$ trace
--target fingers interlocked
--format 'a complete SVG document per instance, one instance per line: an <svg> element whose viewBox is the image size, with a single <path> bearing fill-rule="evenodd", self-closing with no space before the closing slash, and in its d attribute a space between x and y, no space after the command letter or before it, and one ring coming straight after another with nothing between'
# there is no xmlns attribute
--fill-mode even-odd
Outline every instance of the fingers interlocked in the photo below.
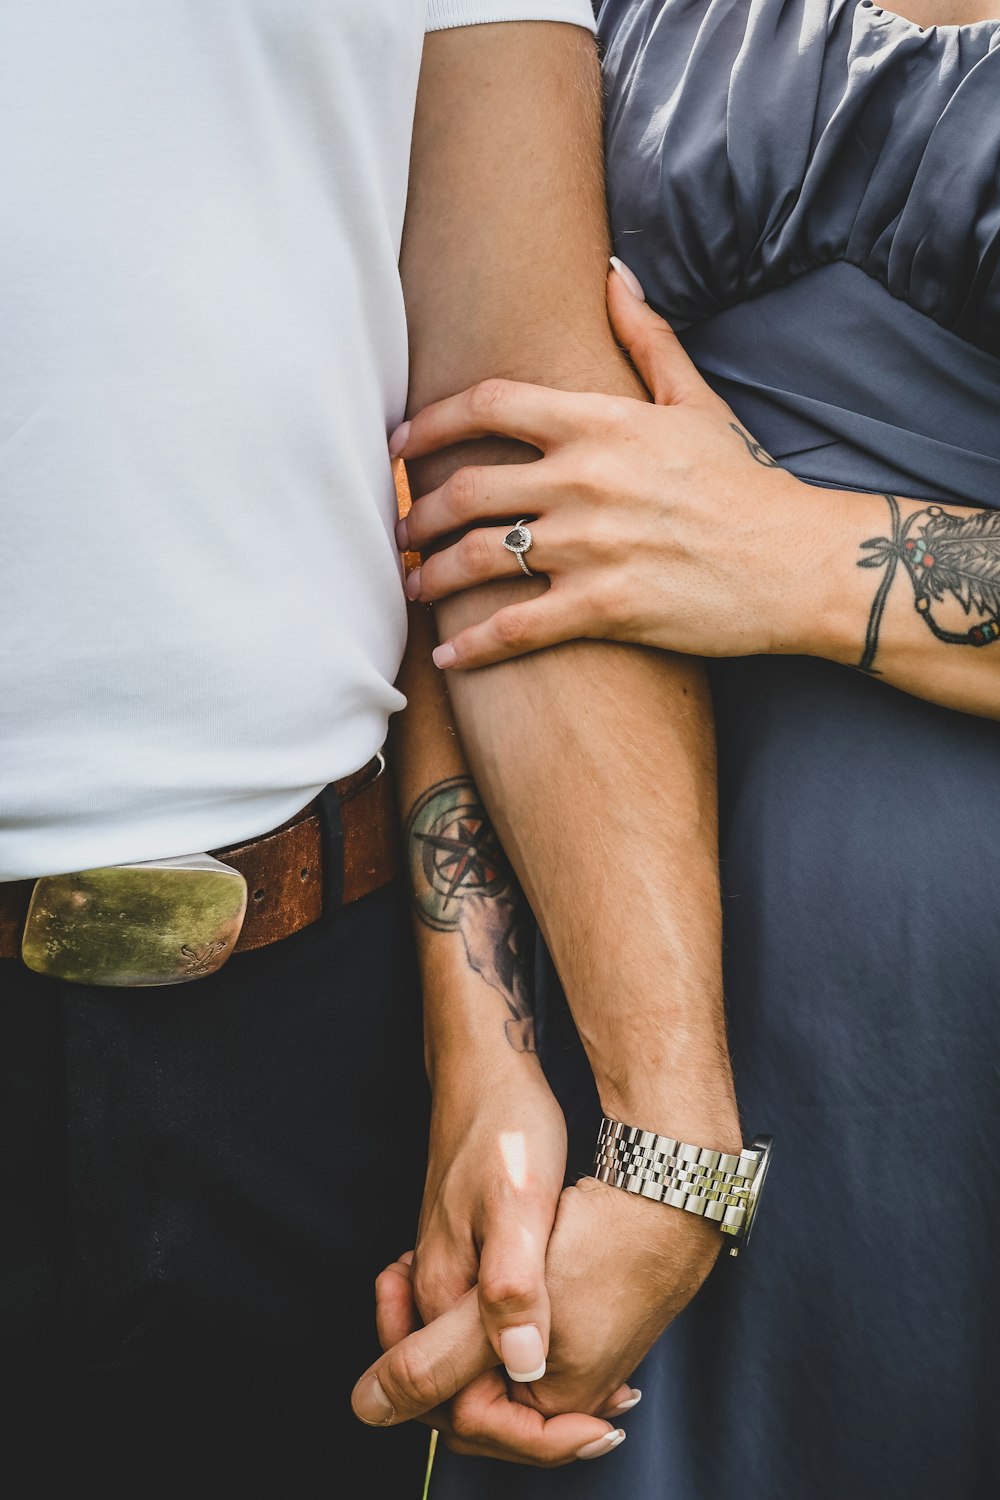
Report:
<svg viewBox="0 0 1000 1500"><path fill-rule="evenodd" d="M412 1288L412 1273L409 1256L387 1268L376 1284L379 1335L388 1350L357 1383L351 1400L356 1414L371 1426L391 1426L418 1417L440 1430L449 1446L458 1452L547 1467L604 1455L624 1440L625 1433L601 1418L578 1412L547 1418L533 1407L511 1400L480 1318L478 1290L473 1289L425 1328L419 1328Z"/></svg>

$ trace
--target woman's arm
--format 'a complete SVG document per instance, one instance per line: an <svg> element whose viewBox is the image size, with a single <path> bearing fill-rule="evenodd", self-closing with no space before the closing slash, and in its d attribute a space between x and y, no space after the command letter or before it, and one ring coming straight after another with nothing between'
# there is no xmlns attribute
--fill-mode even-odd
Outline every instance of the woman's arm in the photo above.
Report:
<svg viewBox="0 0 1000 1500"><path fill-rule="evenodd" d="M803 630L803 647L811 654L855 666L915 695L964 712L1000 719L1000 651L980 651L1000 640L1000 511L936 504L884 494L875 496L837 490L830 516L822 521L827 546L843 558L811 626Z"/></svg>
<svg viewBox="0 0 1000 1500"><path fill-rule="evenodd" d="M475 667L580 635L628 640L696 655L807 654L858 667L905 691L963 712L1000 718L1000 512L902 497L817 488L797 480L776 464L702 380L667 325L614 273L609 279L609 306L616 331L658 405L556 393L510 384L494 395L488 430L528 437L546 456L511 483L502 472L466 471L421 500L406 526L407 545L420 548L468 521L531 516L531 567L550 576L551 588L537 600L504 610L444 643L435 656L441 666ZM430 601L490 577L515 576L519 563L502 545L506 525L477 532L428 559L410 581L411 596ZM460 396L422 412L403 435L408 458L484 431L474 397Z"/></svg>

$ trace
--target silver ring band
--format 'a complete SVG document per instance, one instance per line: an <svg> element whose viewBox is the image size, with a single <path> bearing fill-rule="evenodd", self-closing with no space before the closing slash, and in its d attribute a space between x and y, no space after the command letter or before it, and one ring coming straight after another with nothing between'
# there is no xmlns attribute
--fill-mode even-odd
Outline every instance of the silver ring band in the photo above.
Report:
<svg viewBox="0 0 1000 1500"><path fill-rule="evenodd" d="M503 546L515 556L523 573L529 577L535 576L525 561L525 555L533 545L533 538L530 530L522 519L504 536L503 541Z"/></svg>

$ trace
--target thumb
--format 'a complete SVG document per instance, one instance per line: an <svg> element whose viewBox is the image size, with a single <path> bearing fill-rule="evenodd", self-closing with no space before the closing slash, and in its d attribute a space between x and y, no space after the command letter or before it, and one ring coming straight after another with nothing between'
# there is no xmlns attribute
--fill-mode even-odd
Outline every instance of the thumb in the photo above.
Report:
<svg viewBox="0 0 1000 1500"><path fill-rule="evenodd" d="M368 1425L391 1426L422 1415L443 1403L481 1374L497 1365L497 1358L486 1337L480 1317L475 1288L433 1322L401 1339L359 1379L351 1396L354 1413ZM377 1286L380 1297L387 1290Z"/></svg>
<svg viewBox="0 0 1000 1500"><path fill-rule="evenodd" d="M534 1205L521 1204L521 1217L487 1226L480 1258L478 1286L481 1317L488 1336L512 1381L525 1384L541 1379L545 1374L550 1328L550 1305L545 1280L545 1256L557 1206L540 1198Z"/></svg>
<svg viewBox="0 0 1000 1500"><path fill-rule="evenodd" d="M615 337L628 353L637 372L658 405L703 405L716 402L717 398L699 374L668 323L656 314L634 288L642 289L633 273L616 258L612 258L607 287L608 313Z"/></svg>

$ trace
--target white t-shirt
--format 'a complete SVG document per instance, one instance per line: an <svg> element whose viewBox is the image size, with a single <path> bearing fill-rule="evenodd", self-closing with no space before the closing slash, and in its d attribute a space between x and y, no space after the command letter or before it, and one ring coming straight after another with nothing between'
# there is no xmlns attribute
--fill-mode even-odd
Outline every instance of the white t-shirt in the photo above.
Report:
<svg viewBox="0 0 1000 1500"><path fill-rule="evenodd" d="M287 819L327 782L357 769L375 753L402 698L393 686L404 644L405 618L392 525L396 514L385 437L403 414L408 356L398 262L415 94L424 30L499 20L548 19L592 26L590 0L7 0L0 8L0 880L197 851L257 834Z"/></svg>

